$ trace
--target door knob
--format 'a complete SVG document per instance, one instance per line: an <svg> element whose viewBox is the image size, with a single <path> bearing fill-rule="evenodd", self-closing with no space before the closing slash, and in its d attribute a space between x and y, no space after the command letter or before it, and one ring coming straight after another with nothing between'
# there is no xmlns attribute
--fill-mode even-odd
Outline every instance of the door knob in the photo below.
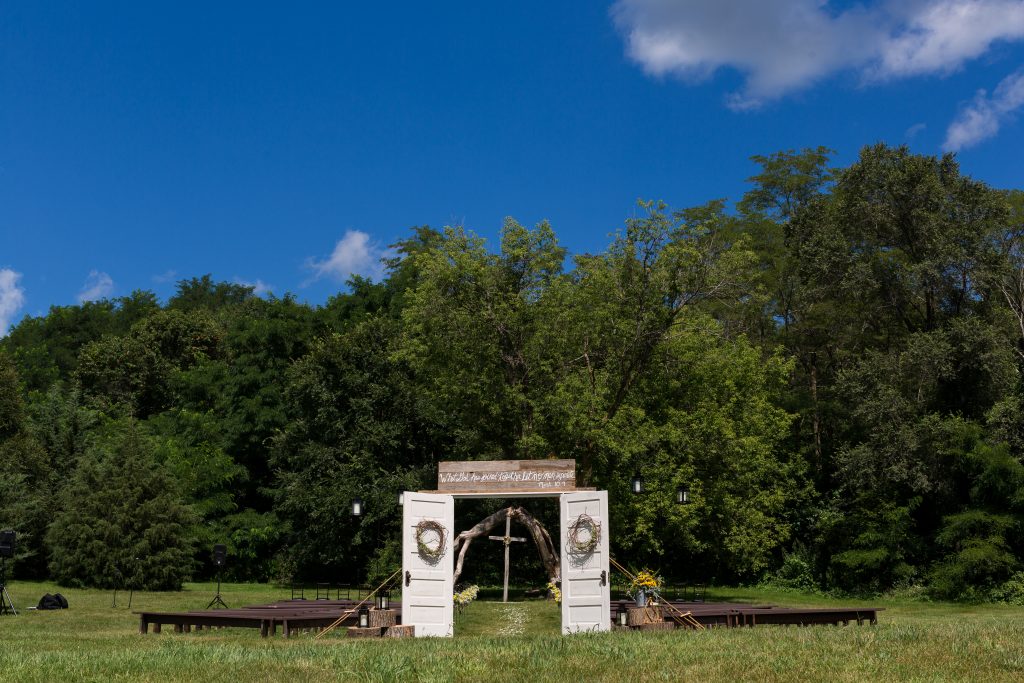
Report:
<svg viewBox="0 0 1024 683"><path fill-rule="evenodd" d="M411 580L411 572L407 570L405 573L405 586L409 587Z"/></svg>
<svg viewBox="0 0 1024 683"><path fill-rule="evenodd" d="M605 586L603 585L607 585L607 572L606 570L602 570L600 577L600 581L601 581L600 585Z"/></svg>

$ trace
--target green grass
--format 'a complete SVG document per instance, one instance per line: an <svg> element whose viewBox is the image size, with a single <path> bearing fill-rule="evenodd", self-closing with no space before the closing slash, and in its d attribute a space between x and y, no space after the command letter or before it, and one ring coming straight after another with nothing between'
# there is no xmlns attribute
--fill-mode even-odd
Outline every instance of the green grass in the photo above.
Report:
<svg viewBox="0 0 1024 683"><path fill-rule="evenodd" d="M454 639L357 641L338 636L315 641L311 635L261 640L255 631L230 629L187 634L138 635L138 619L126 609L127 594L118 593L118 609L112 609L110 591L60 589L50 584L14 582L9 589L20 607L34 603L42 593L62 590L72 605L64 612L25 612L19 617L0 617L0 675L3 681L280 681L562 681L757 681L878 680L948 681L1019 681L1024 679L1024 608L935 604L893 600L850 601L752 589L717 589L708 598L805 606L868 603L886 608L877 627L754 628L698 632L614 633L565 637L558 635L559 611L551 602L522 600L509 605L476 601L459 618ZM204 608L214 591L211 584L191 584L181 593L135 594L132 609L173 610ZM222 593L231 607L287 597L287 591L259 585L225 585ZM524 636L501 635L503 626L520 623Z"/></svg>

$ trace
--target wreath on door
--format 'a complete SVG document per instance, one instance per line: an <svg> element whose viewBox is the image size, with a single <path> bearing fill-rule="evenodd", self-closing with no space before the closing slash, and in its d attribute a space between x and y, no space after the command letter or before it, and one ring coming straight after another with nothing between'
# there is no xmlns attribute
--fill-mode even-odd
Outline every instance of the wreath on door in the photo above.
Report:
<svg viewBox="0 0 1024 683"><path fill-rule="evenodd" d="M416 526L415 538L418 552L423 558L432 561L439 560L444 554L446 547L447 533L443 525L436 521L426 519L420 521Z"/></svg>
<svg viewBox="0 0 1024 683"><path fill-rule="evenodd" d="M595 551L599 544L601 535L600 524L590 516L584 513L579 515L577 519L568 527L568 549L575 554L589 554Z"/></svg>

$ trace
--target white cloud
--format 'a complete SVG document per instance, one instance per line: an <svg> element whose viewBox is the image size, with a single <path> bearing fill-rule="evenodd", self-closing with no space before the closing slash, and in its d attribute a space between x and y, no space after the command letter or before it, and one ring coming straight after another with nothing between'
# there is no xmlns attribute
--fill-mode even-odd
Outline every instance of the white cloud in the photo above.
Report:
<svg viewBox="0 0 1024 683"><path fill-rule="evenodd" d="M15 315L25 303L24 289L17 284L22 274L8 268L2 268L0 272L0 337L6 336Z"/></svg>
<svg viewBox="0 0 1024 683"><path fill-rule="evenodd" d="M273 285L268 284L259 279L252 281L245 280L241 278L235 277L234 280L235 284L241 285L247 287L251 287L255 296L262 296L265 294L272 294Z"/></svg>
<svg viewBox="0 0 1024 683"><path fill-rule="evenodd" d="M1024 106L1024 67L1001 81L990 98L984 90L980 90L970 104L962 108L955 120L949 126L944 144L946 150L955 151L972 146L997 134L1002 123L1018 109Z"/></svg>
<svg viewBox="0 0 1024 683"><path fill-rule="evenodd" d="M618 0L612 10L613 18L625 37L627 54L653 76L673 75L689 81L708 79L721 69L733 69L744 77L744 87L729 96L726 104L735 109L749 109L805 88L825 78L849 71L865 83L926 74L946 74L988 51L995 42L1024 39L1024 0L882 0L838 10L823 0Z"/></svg>
<svg viewBox="0 0 1024 683"><path fill-rule="evenodd" d="M904 16L905 22L882 43L882 50L877 70L882 77L894 77L936 73L947 73L958 69L967 61L981 56L997 41L1019 40L1024 37L1024 3L1020 0L935 0L928 2L915 2L911 12Z"/></svg>
<svg viewBox="0 0 1024 683"><path fill-rule="evenodd" d="M336 244L330 256L323 260L311 259L306 265L314 271L314 280L325 276L340 281L345 281L353 275L360 275L377 279L383 276L384 267L380 260L387 256L387 251L371 240L370 235L358 230L348 230Z"/></svg>
<svg viewBox="0 0 1024 683"><path fill-rule="evenodd" d="M94 301L108 297L113 292L114 286L113 279L106 273L95 270L91 270L81 290L77 296L79 303Z"/></svg>
<svg viewBox="0 0 1024 683"><path fill-rule="evenodd" d="M962 109L946 131L946 140L942 145L946 150L954 152L973 145L996 134L999 130L999 126L1024 105L1024 69L1020 69L998 83L991 97L983 90L979 90L973 101Z"/></svg>
<svg viewBox="0 0 1024 683"><path fill-rule="evenodd" d="M170 269L159 275L154 275L151 279L156 283L165 283L173 281L177 278L177 273L174 269Z"/></svg>
<svg viewBox="0 0 1024 683"><path fill-rule="evenodd" d="M904 133L904 137L909 140L913 139L922 132L927 129L927 125L923 122L919 122L910 126Z"/></svg>

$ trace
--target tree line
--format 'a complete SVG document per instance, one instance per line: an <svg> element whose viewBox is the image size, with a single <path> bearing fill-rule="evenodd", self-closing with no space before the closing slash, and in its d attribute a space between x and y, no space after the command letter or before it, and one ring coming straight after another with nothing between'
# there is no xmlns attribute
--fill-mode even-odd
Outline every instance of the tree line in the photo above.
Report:
<svg viewBox="0 0 1024 683"><path fill-rule="evenodd" d="M357 277L320 307L298 302L294 296L260 298L248 287L201 277L181 281L165 304L150 292L52 309L44 316L23 318L0 343L0 525L20 532L16 575L82 585L175 589L188 577L209 575L208 547L219 541L230 545L232 579L356 581L385 576L399 563L399 489L432 488L438 460L575 457L579 483L610 490L612 554L621 561L654 568L676 581L754 582L853 593L910 590L950 599L1024 600L1024 383L1024 191L995 189L962 173L954 156L925 156L882 144L864 148L851 166L833 169L825 147L754 157L760 170L735 206L722 199L684 210L644 201L601 253L569 255L547 222L529 228L507 218L496 246L461 227L417 227L395 245L381 282ZM466 503L459 516L467 526L499 503ZM630 495L629 479L641 472L649 493ZM368 502L362 519L348 514L355 496ZM684 484L692 503L675 505L671 494Z"/></svg>

